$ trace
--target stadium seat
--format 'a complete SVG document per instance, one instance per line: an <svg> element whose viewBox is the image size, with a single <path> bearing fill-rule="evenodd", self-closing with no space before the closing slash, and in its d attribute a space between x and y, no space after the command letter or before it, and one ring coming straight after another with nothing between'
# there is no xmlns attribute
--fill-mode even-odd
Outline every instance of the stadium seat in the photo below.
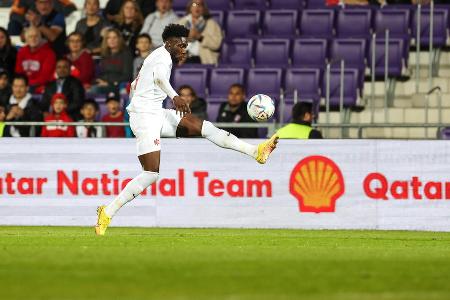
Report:
<svg viewBox="0 0 450 300"><path fill-rule="evenodd" d="M211 10L210 12L210 16L218 23L221 28L225 28L225 13L224 11L216 10Z"/></svg>
<svg viewBox="0 0 450 300"><path fill-rule="evenodd" d="M446 45L447 39L448 15L448 11L444 9L435 9L433 17L434 18L433 27L433 47L443 47ZM420 42L421 46L429 46L430 40L430 10L425 9L421 11L421 23ZM415 17L413 18L412 37L416 39L417 33L417 17L418 11L415 12Z"/></svg>
<svg viewBox="0 0 450 300"><path fill-rule="evenodd" d="M292 9L299 10L303 9L305 5L305 1L303 0L274 0L276 1L271 1L270 9Z"/></svg>
<svg viewBox="0 0 450 300"><path fill-rule="evenodd" d="M218 115L218 111L219 113L220 105L228 98L224 98L223 101L208 101L207 106L207 110L208 120L212 122L216 122Z"/></svg>
<svg viewBox="0 0 450 300"><path fill-rule="evenodd" d="M237 9L250 9L263 10L267 8L267 4L266 0L234 0L234 8Z"/></svg>
<svg viewBox="0 0 450 300"><path fill-rule="evenodd" d="M218 10L227 11L229 8L230 10L230 2L232 1L226 0L214 0L212 1L208 1L208 8L211 10Z"/></svg>
<svg viewBox="0 0 450 300"><path fill-rule="evenodd" d="M255 65L261 67L287 67L289 63L290 51L290 41L287 39L258 39L257 41L255 55Z"/></svg>
<svg viewBox="0 0 450 300"><path fill-rule="evenodd" d="M282 80L282 70L277 68L253 68L255 69L250 69L247 75L247 95L252 96L256 94L265 94L271 97L276 101L278 101L280 97L280 92Z"/></svg>
<svg viewBox="0 0 450 300"><path fill-rule="evenodd" d="M238 68L216 68L211 70L209 89L209 95L208 99L226 99L228 92L230 86L235 83L244 84L244 69Z"/></svg>
<svg viewBox="0 0 450 300"><path fill-rule="evenodd" d="M174 86L176 89L183 85L190 85L196 92L199 97L205 97L206 93L208 78L208 70L204 68L199 69L187 68L178 68L174 70L173 80Z"/></svg>
<svg viewBox="0 0 450 300"><path fill-rule="evenodd" d="M259 33L260 21L260 12L253 10L243 10L239 11L229 11L226 24L226 38L228 39L241 37L242 38L256 37Z"/></svg>
<svg viewBox="0 0 450 300"><path fill-rule="evenodd" d="M297 10L269 10L265 12L263 26L263 32L264 36L271 37L292 37L297 34L298 14Z"/></svg>
<svg viewBox="0 0 450 300"><path fill-rule="evenodd" d="M236 66L241 67L250 67L252 63L253 51L253 40L249 39L234 39L227 42L222 45L221 53L220 58L220 65Z"/></svg>
<svg viewBox="0 0 450 300"><path fill-rule="evenodd" d="M326 64L327 53L327 40L323 39L295 39L293 43L292 66L298 68L319 68L322 72Z"/></svg>
<svg viewBox="0 0 450 300"><path fill-rule="evenodd" d="M450 127L445 127L447 128L443 128L440 132L440 138L446 140L450 140Z"/></svg>
<svg viewBox="0 0 450 300"><path fill-rule="evenodd" d="M345 109L346 108L354 107L356 105L358 97L358 73L357 69L345 69L344 74L343 105ZM339 108L340 104L341 70L330 70L330 108ZM326 80L323 80L322 87L322 96L326 98Z"/></svg>
<svg viewBox="0 0 450 300"><path fill-rule="evenodd" d="M309 9L326 8L326 1L324 0L306 0L306 7Z"/></svg>
<svg viewBox="0 0 450 300"><path fill-rule="evenodd" d="M363 38L368 41L371 37L372 20L371 18L372 14L371 10L365 9L343 9L338 12L337 21L337 36L341 38Z"/></svg>
<svg viewBox="0 0 450 300"><path fill-rule="evenodd" d="M331 39L334 33L334 11L329 9L314 10L308 9L302 11L302 15L300 25L300 33L302 37L322 38Z"/></svg>
<svg viewBox="0 0 450 300"><path fill-rule="evenodd" d="M186 0L172 0L172 9L175 10L186 10L186 8L188 1Z"/></svg>
<svg viewBox="0 0 450 300"><path fill-rule="evenodd" d="M402 74L402 70L404 65L403 50L404 46L403 45L404 41L401 39L390 39L389 42L389 48L388 77L400 77ZM385 72L385 39L377 39L375 49L375 74L378 78L384 76ZM372 57L372 47L369 48L370 56L368 57ZM369 67L371 67L371 63L369 63Z"/></svg>

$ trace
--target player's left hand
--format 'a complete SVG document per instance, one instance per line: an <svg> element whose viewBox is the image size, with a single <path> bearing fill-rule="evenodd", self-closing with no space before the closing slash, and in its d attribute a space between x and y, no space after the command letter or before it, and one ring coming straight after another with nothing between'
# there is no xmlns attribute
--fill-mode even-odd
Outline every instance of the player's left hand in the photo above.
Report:
<svg viewBox="0 0 450 300"><path fill-rule="evenodd" d="M180 96L175 96L173 99L173 104L177 113L179 112L181 116L182 117L187 114L191 113L191 111L189 105L187 101L184 97Z"/></svg>

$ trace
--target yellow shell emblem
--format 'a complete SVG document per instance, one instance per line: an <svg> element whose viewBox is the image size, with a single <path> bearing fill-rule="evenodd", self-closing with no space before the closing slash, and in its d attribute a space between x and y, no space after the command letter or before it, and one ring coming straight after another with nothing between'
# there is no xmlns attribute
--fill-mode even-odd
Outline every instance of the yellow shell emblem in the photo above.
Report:
<svg viewBox="0 0 450 300"><path fill-rule="evenodd" d="M345 190L344 181L342 174L339 168L333 161L326 157L322 156L310 156L300 161L294 168L291 174L290 181L290 193L299 201L299 208L301 212L313 212L317 213L324 212L335 212L335 203L338 198L342 196Z"/></svg>

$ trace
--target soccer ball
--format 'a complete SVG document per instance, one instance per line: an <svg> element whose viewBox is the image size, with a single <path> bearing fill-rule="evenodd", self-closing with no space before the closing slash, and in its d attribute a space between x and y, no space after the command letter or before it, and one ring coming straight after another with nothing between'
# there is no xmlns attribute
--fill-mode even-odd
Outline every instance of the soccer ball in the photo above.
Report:
<svg viewBox="0 0 450 300"><path fill-rule="evenodd" d="M247 105L247 110L250 117L254 120L258 122L262 122L266 121L272 117L275 111L275 107L274 102L269 96L262 94L257 94L252 97L249 101Z"/></svg>

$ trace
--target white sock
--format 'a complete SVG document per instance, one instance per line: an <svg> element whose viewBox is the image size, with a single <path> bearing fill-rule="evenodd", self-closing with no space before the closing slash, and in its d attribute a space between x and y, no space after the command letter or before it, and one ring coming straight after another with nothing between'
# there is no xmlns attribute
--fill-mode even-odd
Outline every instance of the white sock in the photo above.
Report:
<svg viewBox="0 0 450 300"><path fill-rule="evenodd" d="M209 121L203 121L203 124L201 132L202 136L220 147L234 150L248 155L255 158L257 154L257 146L252 145L241 140L234 135L230 133L216 127Z"/></svg>
<svg viewBox="0 0 450 300"><path fill-rule="evenodd" d="M128 202L129 202L135 198L145 189L158 179L159 174L155 172L145 171L141 173L128 183L118 196L105 208L105 212L108 216L113 217L122 206Z"/></svg>

